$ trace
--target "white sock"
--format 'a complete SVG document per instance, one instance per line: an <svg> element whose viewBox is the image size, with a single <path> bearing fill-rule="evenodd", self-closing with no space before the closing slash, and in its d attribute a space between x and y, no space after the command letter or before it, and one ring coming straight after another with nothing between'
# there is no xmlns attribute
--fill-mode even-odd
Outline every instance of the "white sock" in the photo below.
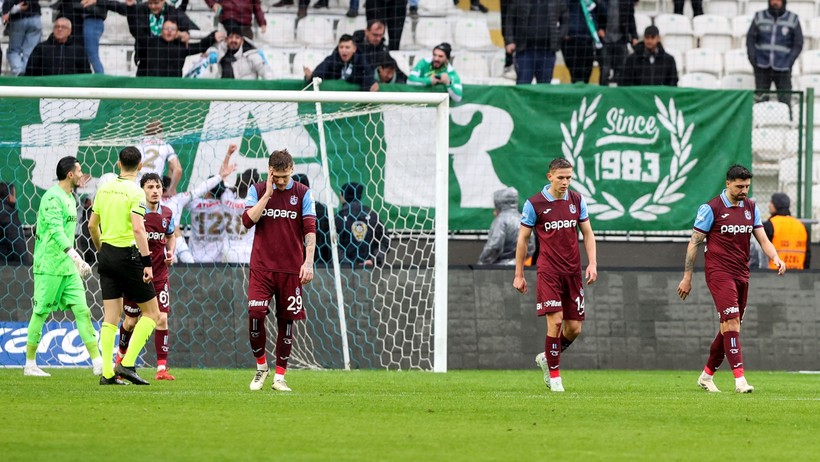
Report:
<svg viewBox="0 0 820 462"><path fill-rule="evenodd" d="M25 367L37 367L36 359L26 359L26 362Z"/></svg>
<svg viewBox="0 0 820 462"><path fill-rule="evenodd" d="M712 380L714 376L707 373L704 371L702 371L701 378L704 380Z"/></svg>
<svg viewBox="0 0 820 462"><path fill-rule="evenodd" d="M265 370L269 370L267 363L263 364L257 364L257 370L263 371Z"/></svg>
<svg viewBox="0 0 820 462"><path fill-rule="evenodd" d="M284 374L275 374L274 376L274 380L284 380Z"/></svg>
<svg viewBox="0 0 820 462"><path fill-rule="evenodd" d="M165 370L166 370L166 366L164 365L160 365L157 367L157 371L159 372Z"/></svg>

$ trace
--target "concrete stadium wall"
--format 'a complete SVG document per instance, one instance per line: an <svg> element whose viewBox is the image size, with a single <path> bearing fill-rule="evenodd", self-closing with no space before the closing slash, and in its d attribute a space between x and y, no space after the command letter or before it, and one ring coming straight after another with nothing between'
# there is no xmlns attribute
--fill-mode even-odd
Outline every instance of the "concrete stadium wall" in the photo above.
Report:
<svg viewBox="0 0 820 462"><path fill-rule="evenodd" d="M563 367L573 369L700 369L717 328L717 317L701 271L695 274L693 293L684 304L675 293L682 271L658 269L600 269L599 281L586 289L587 320L581 337L562 358ZM533 357L544 348L545 321L534 314L535 270L527 270L530 293L523 296L512 288L512 268L450 267L448 360L450 369L507 369L534 368ZM179 367L245 367L249 364L244 269L240 267L196 265L173 269L171 281L176 296L171 318L174 366ZM820 291L820 270L778 276L765 272L753 272L742 337L746 366L752 370L820 370L820 307L817 302ZM312 340L322 346L318 361L340 368L338 327L331 295L309 287L305 294L311 311L310 328L320 334ZM0 321L27 321L30 315L30 300L33 287L29 267L0 266ZM353 367L379 367L375 327L351 340L365 346L358 354ZM367 325L378 309L365 290L358 298L366 302L348 306L356 323ZM95 317L101 316L100 302L91 295L99 287L95 279L89 280L89 302ZM329 277L325 271L319 270L316 277ZM373 282L362 280L364 286L372 286ZM362 271L358 278L370 277Z"/></svg>

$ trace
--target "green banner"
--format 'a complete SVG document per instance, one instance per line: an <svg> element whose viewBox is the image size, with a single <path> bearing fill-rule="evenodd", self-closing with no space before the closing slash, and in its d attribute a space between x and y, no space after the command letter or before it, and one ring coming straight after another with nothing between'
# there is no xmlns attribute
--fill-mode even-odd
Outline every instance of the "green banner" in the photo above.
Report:
<svg viewBox="0 0 820 462"><path fill-rule="evenodd" d="M572 187L586 197L594 229L616 231L659 231L691 229L696 207L722 190L727 168L735 162L751 167L752 91L712 91L658 87L634 88L605 88L583 85L490 87L466 86L462 103L451 106L450 135L450 230L486 230L492 220L492 192L510 185L519 190L522 202L545 186L548 162L555 157L566 157L576 166ZM313 104L292 105L284 110L265 104L185 103L185 109L170 117L168 101L145 104L136 113L125 101L89 101L73 106L64 102L10 99L0 99L0 179L16 183L24 222L33 223L39 197L53 182L56 159L75 154L95 178L110 171L120 147L92 141L138 138L149 120L161 118L184 167L182 189L213 174L229 143L240 144L240 168L264 168L268 150L286 146L296 157L297 169L319 176L318 138ZM399 228L413 228L417 225L399 219L409 210L433 207L430 170L434 140L432 112L387 111L376 117L351 112L326 123L332 187L335 191L346 181L369 183L368 195L387 223ZM297 90L302 82L199 81L168 79L135 79L98 76L76 76L38 79L0 79L0 85ZM326 82L324 90L351 89L344 82ZM363 155L384 168L364 168ZM324 105L325 114L349 107ZM412 87L392 86L391 91L419 91ZM80 139L84 140L80 147L70 147ZM336 200L330 191L323 199ZM49 144L47 151L35 146Z"/></svg>

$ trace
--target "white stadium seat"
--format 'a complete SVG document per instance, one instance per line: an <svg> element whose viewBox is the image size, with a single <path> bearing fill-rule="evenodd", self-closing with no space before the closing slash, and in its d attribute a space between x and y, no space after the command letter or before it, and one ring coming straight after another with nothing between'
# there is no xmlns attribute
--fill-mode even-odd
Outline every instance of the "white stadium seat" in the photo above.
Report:
<svg viewBox="0 0 820 462"><path fill-rule="evenodd" d="M747 74L726 74L721 80L721 88L724 89L751 90L755 90L755 81L754 76Z"/></svg>
<svg viewBox="0 0 820 462"><path fill-rule="evenodd" d="M206 35L217 29L217 19L215 13L212 11L189 11L185 13L191 21L199 27L200 31Z"/></svg>
<svg viewBox="0 0 820 462"><path fill-rule="evenodd" d="M264 56L273 71L274 79L289 79L293 78L300 79L304 78L304 74L302 69L299 69L298 74L293 72L292 71L290 60L290 53L284 50L272 48L268 48L262 50Z"/></svg>
<svg viewBox="0 0 820 462"><path fill-rule="evenodd" d="M684 72L685 65L683 53L673 49L667 48L663 45L666 53L672 56L675 60L676 68L678 75L682 75Z"/></svg>
<svg viewBox="0 0 820 462"><path fill-rule="evenodd" d="M747 50L744 48L739 48L724 52L724 74L753 74L753 69L748 59Z"/></svg>
<svg viewBox="0 0 820 462"><path fill-rule="evenodd" d="M704 14L693 18L694 35L699 39L699 46L702 48L710 48L721 53L732 48L733 42L733 37L731 31L731 24L727 18L722 16Z"/></svg>
<svg viewBox="0 0 820 462"><path fill-rule="evenodd" d="M644 36L644 32L647 27L652 25L652 18L647 14L636 12L634 15L636 27L639 38L642 40Z"/></svg>
<svg viewBox="0 0 820 462"><path fill-rule="evenodd" d="M784 128L755 128L752 132L752 152L754 157L753 161L768 161L779 160L784 156L785 150L785 138L788 130Z"/></svg>
<svg viewBox="0 0 820 462"><path fill-rule="evenodd" d="M716 51L706 48L697 48L685 52L685 68L687 73L694 73L699 72L712 74L716 76L721 76L723 67L722 55Z"/></svg>
<svg viewBox="0 0 820 462"><path fill-rule="evenodd" d="M487 23L484 19L472 17L462 17L455 22L454 31L454 49L481 50L492 50L496 48L492 42L489 29Z"/></svg>
<svg viewBox="0 0 820 462"><path fill-rule="evenodd" d="M295 38L295 23L296 21L295 14L268 14L266 17L267 23L266 32L255 37L258 42L268 45L282 47L293 47Z"/></svg>
<svg viewBox="0 0 820 462"><path fill-rule="evenodd" d="M105 26L103 34L101 38L101 43L120 44L134 44L134 39L130 32L127 21L127 17L113 12L109 12L105 21Z"/></svg>
<svg viewBox="0 0 820 462"><path fill-rule="evenodd" d="M454 56L453 61L453 65L464 83L486 84L490 76L489 66L483 55L476 53L466 52L462 52Z"/></svg>
<svg viewBox="0 0 820 462"><path fill-rule="evenodd" d="M423 16L445 16L452 15L457 12L459 12L451 0L425 0L419 2L419 14Z"/></svg>
<svg viewBox="0 0 820 462"><path fill-rule="evenodd" d="M753 20L753 15L743 15L741 16L737 16L732 19L732 34L734 38L736 48L745 48L745 42L747 34Z"/></svg>
<svg viewBox="0 0 820 462"><path fill-rule="evenodd" d="M443 42L453 43L452 36L450 29L450 24L446 18L423 18L418 19L415 31L415 45L423 49L429 49L432 51L433 47ZM402 41L407 41L403 36Z"/></svg>
<svg viewBox="0 0 820 462"><path fill-rule="evenodd" d="M307 67L312 70L316 68L332 51L332 49L326 49L322 50L316 49L304 49L297 52L293 57L292 72L294 76L299 76L304 77L304 67Z"/></svg>
<svg viewBox="0 0 820 462"><path fill-rule="evenodd" d="M130 58L133 56L133 46L129 45L101 45L99 49L100 58L104 68L105 74L117 76L136 76L136 67Z"/></svg>
<svg viewBox="0 0 820 462"><path fill-rule="evenodd" d="M805 90L809 88L814 88L816 92L820 91L820 74L807 74L799 77L799 90ZM818 115L815 115L816 118Z"/></svg>
<svg viewBox="0 0 820 462"><path fill-rule="evenodd" d="M759 11L764 10L768 8L768 0L751 0L746 2L744 14L752 16Z"/></svg>
<svg viewBox="0 0 820 462"><path fill-rule="evenodd" d="M722 16L728 19L732 18L740 14L740 2L736 0L709 0L704 3L704 12L707 14Z"/></svg>
<svg viewBox="0 0 820 462"><path fill-rule="evenodd" d="M332 20L327 17L315 15L310 15L298 21L296 28L296 36L297 42L306 46L326 48L335 46L333 26Z"/></svg>
<svg viewBox="0 0 820 462"><path fill-rule="evenodd" d="M683 15L667 14L660 14L654 18L654 25L658 27L664 48L676 50L682 53L694 48L694 32L689 18Z"/></svg>
<svg viewBox="0 0 820 462"><path fill-rule="evenodd" d="M753 105L753 123L755 127L768 127L791 126L792 124L789 105L776 101L766 101L757 103Z"/></svg>
<svg viewBox="0 0 820 462"><path fill-rule="evenodd" d="M800 61L801 61L802 71L803 74L820 74L820 50L815 49L809 50L804 49L801 54Z"/></svg>
<svg viewBox="0 0 820 462"><path fill-rule="evenodd" d="M350 18L345 16L338 20L335 31L335 39L338 43L338 38L345 34L353 35L354 32L358 30L364 30L367 26L366 16L360 15L354 18Z"/></svg>
<svg viewBox="0 0 820 462"><path fill-rule="evenodd" d="M715 75L707 73L687 73L680 77L678 85L680 87L707 89L717 89L719 86L719 81Z"/></svg>
<svg viewBox="0 0 820 462"><path fill-rule="evenodd" d="M395 50L388 52L392 58L396 61L398 67L405 75L409 75L409 74L412 69L412 64L415 54L411 52Z"/></svg>

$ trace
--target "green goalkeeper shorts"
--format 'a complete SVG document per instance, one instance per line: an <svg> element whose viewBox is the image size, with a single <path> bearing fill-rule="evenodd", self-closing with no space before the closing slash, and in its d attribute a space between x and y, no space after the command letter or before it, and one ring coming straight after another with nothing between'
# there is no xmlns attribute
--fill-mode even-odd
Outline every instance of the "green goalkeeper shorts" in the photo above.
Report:
<svg viewBox="0 0 820 462"><path fill-rule="evenodd" d="M33 307L35 313L40 314L48 314L55 310L67 310L73 307L87 307L85 288L80 275L76 274L62 276L39 274L34 274L34 284Z"/></svg>

